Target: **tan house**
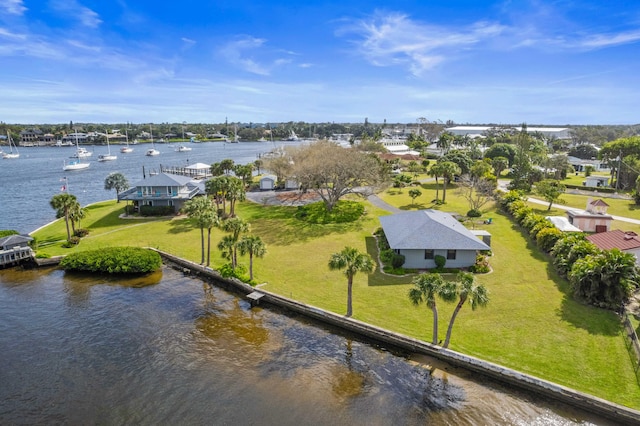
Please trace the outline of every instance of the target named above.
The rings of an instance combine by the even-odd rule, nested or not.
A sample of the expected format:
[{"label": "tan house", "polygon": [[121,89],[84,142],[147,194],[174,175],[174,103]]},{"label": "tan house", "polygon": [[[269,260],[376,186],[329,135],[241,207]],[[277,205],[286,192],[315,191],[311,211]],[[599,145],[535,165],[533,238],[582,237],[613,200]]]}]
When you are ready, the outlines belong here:
[{"label": "tan house", "polygon": [[595,232],[597,233],[609,231],[613,217],[607,213],[608,204],[601,199],[593,200],[589,197],[585,210],[573,209],[567,211],[567,216],[570,223],[574,226],[585,232]]}]

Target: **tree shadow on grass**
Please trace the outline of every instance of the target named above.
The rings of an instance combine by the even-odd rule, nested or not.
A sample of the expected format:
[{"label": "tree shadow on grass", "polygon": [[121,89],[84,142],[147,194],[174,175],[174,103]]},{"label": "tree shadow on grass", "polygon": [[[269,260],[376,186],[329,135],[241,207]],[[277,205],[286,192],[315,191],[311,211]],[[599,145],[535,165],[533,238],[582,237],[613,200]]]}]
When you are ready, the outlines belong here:
[{"label": "tree shadow on grass", "polygon": [[557,311],[557,315],[564,321],[568,322],[575,327],[584,330],[594,335],[601,335],[612,336],[619,335],[622,329],[622,325],[613,312],[584,304],[574,299],[569,283],[557,273],[553,264],[553,258],[542,251],[524,229],[516,223],[512,218],[505,216],[505,220],[511,220],[511,227],[513,231],[519,233],[526,241],[526,247],[530,254],[534,259],[546,262],[546,270],[548,279],[554,282],[557,288],[563,295],[561,306]]},{"label": "tree shadow on grass", "polygon": [[430,208],[428,206],[423,203],[413,203],[411,204],[406,205],[397,207],[402,210],[418,210]]},{"label": "tree shadow on grass", "polygon": [[200,229],[192,222],[191,222],[189,218],[181,218],[183,219],[172,220],[170,223],[168,233],[173,234],[187,233],[195,229]]}]

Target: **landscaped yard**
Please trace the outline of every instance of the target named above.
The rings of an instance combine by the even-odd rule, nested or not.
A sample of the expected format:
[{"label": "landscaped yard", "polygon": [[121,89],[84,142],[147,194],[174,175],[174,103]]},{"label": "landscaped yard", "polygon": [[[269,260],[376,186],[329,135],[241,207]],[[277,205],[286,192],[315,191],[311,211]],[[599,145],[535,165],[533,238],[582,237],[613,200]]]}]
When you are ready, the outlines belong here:
[{"label": "landscaped yard", "polygon": [[[469,306],[464,307],[456,321],[450,348],[610,400],[636,409],[640,409],[640,390],[626,346],[619,320],[613,313],[585,306],[572,299],[566,282],[557,276],[545,255],[503,214],[491,204],[484,207],[484,216],[469,222],[469,226],[486,229],[492,233],[492,273],[476,276],[490,291],[491,301],[487,307],[472,312]],[[238,214],[250,223],[253,233],[260,236],[267,245],[268,252],[264,259],[255,259],[255,276],[270,291],[342,314],[346,313],[346,279],[340,271],[330,271],[327,265],[331,254],[349,245],[376,255],[372,232],[379,227],[378,215],[389,214],[366,202],[366,216],[358,223],[335,225],[312,225],[292,218],[295,207],[270,207],[246,202],[237,207]],[[40,242],[59,241],[41,249],[51,255],[110,245],[151,246],[200,262],[200,230],[193,228],[186,218],[178,217],[171,220],[117,219],[123,204],[105,202],[92,207],[82,226],[92,232],[74,249],[63,249],[60,244],[65,237],[64,221],[60,221],[36,233]],[[413,307],[407,296],[412,276],[399,277],[384,275],[378,271],[370,276],[357,274],[354,283],[354,318],[410,336],[429,341],[432,333],[431,313],[425,306]],[[413,205],[407,189],[392,190],[380,195],[386,202],[404,209],[430,208],[435,197],[435,182],[422,184],[422,194]],[[434,207],[444,211],[465,214],[469,208],[466,202],[455,195],[452,187],[447,192],[447,204]],[[454,305],[440,302],[440,337],[444,336]],[[213,268],[223,264],[217,249],[212,249]],[[216,246],[223,233],[215,228],[212,237],[212,247]],[[493,217],[493,225],[485,225],[480,222],[487,217]]]}]

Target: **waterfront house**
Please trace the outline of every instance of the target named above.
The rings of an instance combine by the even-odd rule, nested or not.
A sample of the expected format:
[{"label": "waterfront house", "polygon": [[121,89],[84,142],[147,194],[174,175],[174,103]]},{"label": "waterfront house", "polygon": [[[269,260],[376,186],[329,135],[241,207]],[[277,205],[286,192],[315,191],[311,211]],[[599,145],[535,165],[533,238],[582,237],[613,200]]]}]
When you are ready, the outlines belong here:
[{"label": "waterfront house", "polygon": [[571,209],[566,212],[569,222],[584,232],[595,232],[597,233],[609,231],[613,217],[607,213],[607,209],[609,206],[604,200],[600,199],[592,200],[594,199],[588,198],[585,210],[575,209]]},{"label": "waterfront house", "polygon": [[135,183],[134,187],[119,194],[118,199],[121,200],[132,201],[136,211],[141,206],[145,205],[152,206],[173,206],[176,213],[181,209],[184,203],[198,195],[205,195],[204,184],[194,180],[190,177],[165,173],[159,173]]},{"label": "waterfront house", "polygon": [[445,268],[466,268],[475,264],[478,251],[490,250],[489,246],[482,241],[461,223],[450,214],[430,209],[399,213],[379,218],[384,232],[390,247],[397,253],[406,257],[403,267],[413,269],[431,269],[436,267],[435,256],[440,255],[447,258]]},{"label": "waterfront house", "polygon": [[630,231],[615,230],[611,231],[599,233],[587,236],[587,239],[599,248],[603,250],[610,250],[616,248],[624,252],[631,253],[636,257],[636,264],[640,267],[640,238],[637,233]]},{"label": "waterfront house", "polygon": [[0,267],[16,264],[29,259],[33,258],[34,254],[29,245],[33,238],[27,235],[19,235],[15,234],[0,238]]}]

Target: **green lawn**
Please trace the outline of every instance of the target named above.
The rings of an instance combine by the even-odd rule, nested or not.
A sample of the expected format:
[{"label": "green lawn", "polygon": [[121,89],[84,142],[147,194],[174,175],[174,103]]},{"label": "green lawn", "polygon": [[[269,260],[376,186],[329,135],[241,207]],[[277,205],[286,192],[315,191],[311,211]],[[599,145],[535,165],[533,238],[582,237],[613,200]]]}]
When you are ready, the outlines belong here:
[{"label": "green lawn", "polygon": [[[452,336],[451,349],[475,356],[640,410],[640,390],[625,343],[620,322],[613,313],[578,304],[569,294],[566,282],[557,276],[545,255],[504,215],[489,204],[483,208],[484,217],[493,217],[493,225],[481,225],[482,218],[471,221],[468,226],[487,229],[492,233],[493,273],[477,276],[490,290],[491,301],[488,307],[472,312],[467,305],[459,314]],[[253,232],[265,241],[268,252],[264,259],[255,259],[255,274],[258,281],[266,284],[264,289],[342,314],[346,312],[346,279],[340,271],[329,271],[327,265],[331,254],[349,245],[376,255],[375,242],[370,234],[379,226],[378,216],[388,213],[366,203],[366,216],[358,223],[335,225],[312,225],[292,219],[293,207],[271,207],[245,202],[238,207],[238,214],[250,223]],[[156,220],[118,219],[122,206],[112,201],[91,206],[90,216],[82,224],[92,232],[74,249],[63,249],[60,244],[65,237],[64,223],[60,221],[35,233],[41,244],[57,240],[40,250],[52,255],[111,245],[152,246],[195,261],[200,262],[200,234],[184,217]],[[432,330],[431,315],[425,306],[413,307],[407,297],[412,277],[393,277],[377,272],[369,276],[357,274],[354,284],[354,318],[410,336],[430,341]],[[407,189],[388,191],[379,195],[386,201],[403,209],[430,208],[435,197],[435,181],[421,185],[423,194],[413,205]],[[447,190],[447,204],[434,207],[444,211],[464,214],[469,208],[465,201],[455,196],[455,189]],[[444,337],[453,306],[440,303],[440,337]],[[223,262],[214,248],[212,262],[214,268]],[[222,231],[214,230],[212,240],[214,247],[220,239]]]}]

